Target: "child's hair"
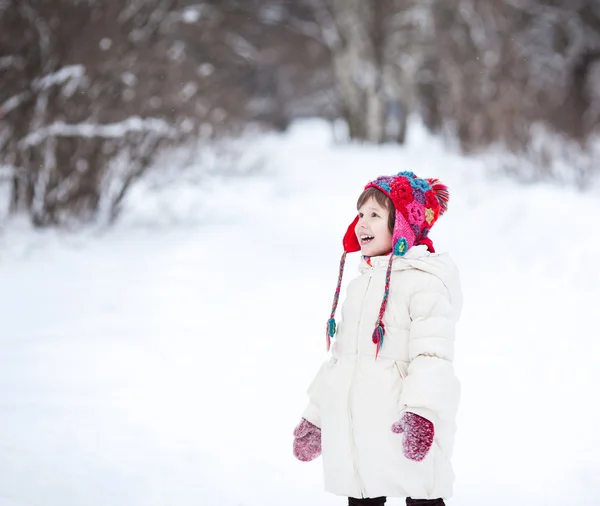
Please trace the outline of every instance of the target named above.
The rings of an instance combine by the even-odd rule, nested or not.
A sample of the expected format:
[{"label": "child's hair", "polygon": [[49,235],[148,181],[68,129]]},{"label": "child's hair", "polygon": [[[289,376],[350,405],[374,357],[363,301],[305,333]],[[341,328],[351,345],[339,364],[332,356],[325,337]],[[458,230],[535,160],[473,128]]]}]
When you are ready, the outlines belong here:
[{"label": "child's hair", "polygon": [[388,226],[390,233],[394,233],[395,220],[396,212],[392,200],[380,190],[374,187],[369,187],[360,194],[357,203],[357,209],[360,209],[370,198],[374,198],[378,204],[388,210],[389,213],[388,218]]}]

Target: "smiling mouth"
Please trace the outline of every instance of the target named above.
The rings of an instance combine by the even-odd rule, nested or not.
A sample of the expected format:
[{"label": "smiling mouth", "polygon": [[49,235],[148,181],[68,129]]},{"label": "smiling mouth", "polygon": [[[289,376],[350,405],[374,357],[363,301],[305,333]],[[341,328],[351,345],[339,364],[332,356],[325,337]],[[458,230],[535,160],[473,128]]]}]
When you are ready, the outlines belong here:
[{"label": "smiling mouth", "polygon": [[373,236],[363,236],[360,241],[362,245],[363,244],[367,244],[371,242],[374,238]]}]

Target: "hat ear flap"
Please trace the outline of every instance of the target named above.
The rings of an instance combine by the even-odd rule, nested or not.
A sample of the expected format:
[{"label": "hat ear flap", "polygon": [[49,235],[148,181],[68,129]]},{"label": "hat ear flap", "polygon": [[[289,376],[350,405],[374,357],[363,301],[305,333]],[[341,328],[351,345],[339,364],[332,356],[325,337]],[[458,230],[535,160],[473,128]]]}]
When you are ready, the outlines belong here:
[{"label": "hat ear flap", "polygon": [[447,186],[443,184],[437,179],[427,179],[436,198],[440,206],[440,216],[444,214],[447,211],[449,199],[449,191]]},{"label": "hat ear flap", "polygon": [[343,247],[345,252],[350,253],[360,251],[361,248],[355,233],[355,229],[359,219],[358,214],[353,221],[349,226],[347,230],[343,239]]}]

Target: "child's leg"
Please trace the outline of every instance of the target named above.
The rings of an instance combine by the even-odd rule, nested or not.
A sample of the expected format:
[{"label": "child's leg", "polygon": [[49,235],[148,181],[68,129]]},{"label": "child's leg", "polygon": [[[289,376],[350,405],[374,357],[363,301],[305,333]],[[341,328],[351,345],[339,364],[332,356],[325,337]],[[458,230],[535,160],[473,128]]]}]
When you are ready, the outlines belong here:
[{"label": "child's leg", "polygon": [[384,506],[386,502],[386,497],[368,498],[363,498],[359,499],[348,497],[348,506]]},{"label": "child's leg", "polygon": [[406,506],[445,506],[444,500],[440,498],[436,499],[416,499],[406,498]]}]

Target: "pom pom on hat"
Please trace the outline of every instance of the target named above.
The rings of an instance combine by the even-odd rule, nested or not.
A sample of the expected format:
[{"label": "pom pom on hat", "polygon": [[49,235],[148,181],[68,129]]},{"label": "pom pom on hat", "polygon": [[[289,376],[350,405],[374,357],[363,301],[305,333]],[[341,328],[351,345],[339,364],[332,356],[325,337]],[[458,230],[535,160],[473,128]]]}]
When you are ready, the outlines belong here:
[{"label": "pom pom on hat", "polygon": [[431,185],[431,189],[438,201],[440,206],[440,210],[439,214],[442,215],[447,211],[449,199],[449,194],[448,187],[440,182],[438,179],[428,179],[429,184]]}]

